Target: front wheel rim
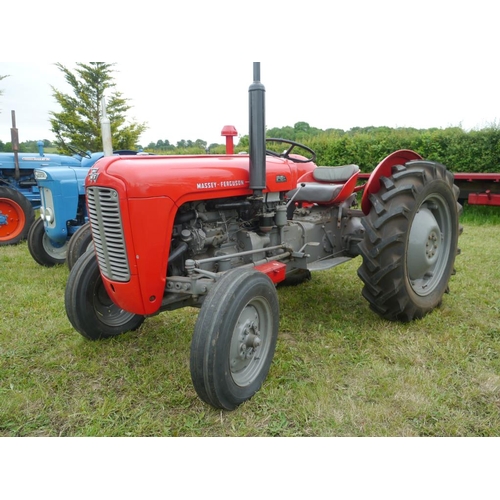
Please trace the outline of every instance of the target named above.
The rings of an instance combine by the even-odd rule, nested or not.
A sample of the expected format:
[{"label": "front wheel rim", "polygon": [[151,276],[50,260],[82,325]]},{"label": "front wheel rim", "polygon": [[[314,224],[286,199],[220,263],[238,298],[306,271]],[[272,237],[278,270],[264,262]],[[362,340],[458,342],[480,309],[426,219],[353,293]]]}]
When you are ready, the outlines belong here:
[{"label": "front wheel rim", "polygon": [[43,247],[48,256],[56,260],[64,261],[67,253],[68,240],[62,245],[58,247],[54,245],[48,236],[45,233],[42,240]]},{"label": "front wheel rim", "polygon": [[106,291],[102,281],[98,280],[94,289],[92,301],[92,305],[97,316],[102,323],[110,327],[119,327],[125,324],[132,319],[136,315],[120,308],[113,303]]},{"label": "front wheel rim", "polygon": [[245,387],[251,384],[258,376],[266,360],[270,346],[272,335],[272,313],[270,303],[262,297],[256,297],[250,301],[243,309],[239,316],[233,331],[230,347],[229,358],[231,375],[234,382],[237,386]]}]

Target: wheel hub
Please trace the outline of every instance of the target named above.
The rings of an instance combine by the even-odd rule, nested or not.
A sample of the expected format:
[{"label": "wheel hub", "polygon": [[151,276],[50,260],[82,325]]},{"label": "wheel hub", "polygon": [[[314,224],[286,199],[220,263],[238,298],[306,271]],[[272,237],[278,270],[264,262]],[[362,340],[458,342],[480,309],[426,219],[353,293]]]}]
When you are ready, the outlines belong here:
[{"label": "wheel hub", "polygon": [[442,234],[438,224],[432,212],[427,208],[421,208],[414,218],[410,232],[407,261],[409,276],[411,280],[415,280],[432,276],[432,269],[438,259],[442,240]]},{"label": "wheel hub", "polygon": [[426,255],[429,260],[433,258],[437,251],[439,244],[439,238],[435,231],[432,231],[429,235],[426,244]]},{"label": "wheel hub", "polygon": [[245,328],[243,333],[242,340],[239,351],[239,357],[243,360],[252,358],[261,343],[260,333],[254,322],[253,322]]},{"label": "wheel hub", "polygon": [[21,207],[14,203],[7,200],[6,201],[2,199],[0,202],[0,238],[6,238],[10,239],[15,237],[22,232],[25,221]]},{"label": "wheel hub", "polygon": [[231,373],[237,384],[245,385],[250,382],[255,367],[259,364],[260,356],[260,352],[265,340],[260,329],[259,313],[255,307],[249,304],[242,312],[235,327],[231,344],[230,363]]}]

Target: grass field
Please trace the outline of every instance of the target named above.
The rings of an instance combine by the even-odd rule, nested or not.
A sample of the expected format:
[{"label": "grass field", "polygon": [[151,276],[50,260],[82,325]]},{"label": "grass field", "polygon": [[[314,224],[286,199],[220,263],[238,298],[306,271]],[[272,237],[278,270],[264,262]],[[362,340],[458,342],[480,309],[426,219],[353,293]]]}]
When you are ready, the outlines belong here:
[{"label": "grass field", "polygon": [[253,398],[233,412],[217,411],[199,400],[191,384],[189,368],[190,341],[198,310],[185,309],[148,318],[139,330],[105,341],[89,342],[73,330],[65,314],[63,296],[68,273],[67,267],[42,268],[31,258],[26,243],[0,249],[0,436],[498,436],[500,431],[500,208],[485,209],[467,208],[462,219],[464,230],[459,242],[462,252],[456,259],[456,273],[441,307],[425,318],[409,324],[389,323],[371,312],[361,293],[362,285],[355,272],[360,263],[357,259],[328,271],[313,273],[313,280],[297,287],[279,289],[281,320],[276,354],[266,383]]}]

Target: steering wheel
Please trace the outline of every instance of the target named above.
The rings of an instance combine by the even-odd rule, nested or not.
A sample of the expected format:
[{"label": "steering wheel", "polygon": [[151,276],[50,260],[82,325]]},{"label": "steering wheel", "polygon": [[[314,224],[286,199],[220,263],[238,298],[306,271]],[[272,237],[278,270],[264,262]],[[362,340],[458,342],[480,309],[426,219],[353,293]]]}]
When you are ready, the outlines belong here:
[{"label": "steering wheel", "polygon": [[[269,155],[290,160],[296,163],[300,163],[315,162],[316,158],[316,154],[313,150],[306,146],[297,142],[289,140],[278,138],[266,138],[266,143],[270,142],[274,142],[279,144],[284,143],[289,145],[285,151],[281,153],[266,149],[266,153]],[[295,147],[302,149],[311,155],[305,159],[301,159],[294,157],[289,156]]]},{"label": "steering wheel", "polygon": [[85,158],[91,159],[91,156],[89,152],[78,148],[68,144],[65,144],[66,147],[72,152],[82,157],[87,157]]}]

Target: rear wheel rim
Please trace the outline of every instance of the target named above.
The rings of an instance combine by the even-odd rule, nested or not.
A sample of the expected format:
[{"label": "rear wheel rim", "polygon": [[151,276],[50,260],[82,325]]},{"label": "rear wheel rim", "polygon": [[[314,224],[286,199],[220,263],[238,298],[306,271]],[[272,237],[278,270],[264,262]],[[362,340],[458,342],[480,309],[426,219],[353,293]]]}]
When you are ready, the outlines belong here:
[{"label": "rear wheel rim", "polygon": [[410,285],[413,291],[420,296],[430,295],[442,282],[443,275],[447,272],[454,231],[452,224],[452,215],[449,205],[442,196],[435,194],[426,198],[420,207],[413,220],[409,235],[407,262],[407,272]]},{"label": "rear wheel rim", "polygon": [[[13,201],[8,199],[0,199],[0,241],[3,240],[10,240],[19,236],[22,232],[26,223],[26,218],[20,205]],[[1,223],[3,219],[4,223]]]}]

